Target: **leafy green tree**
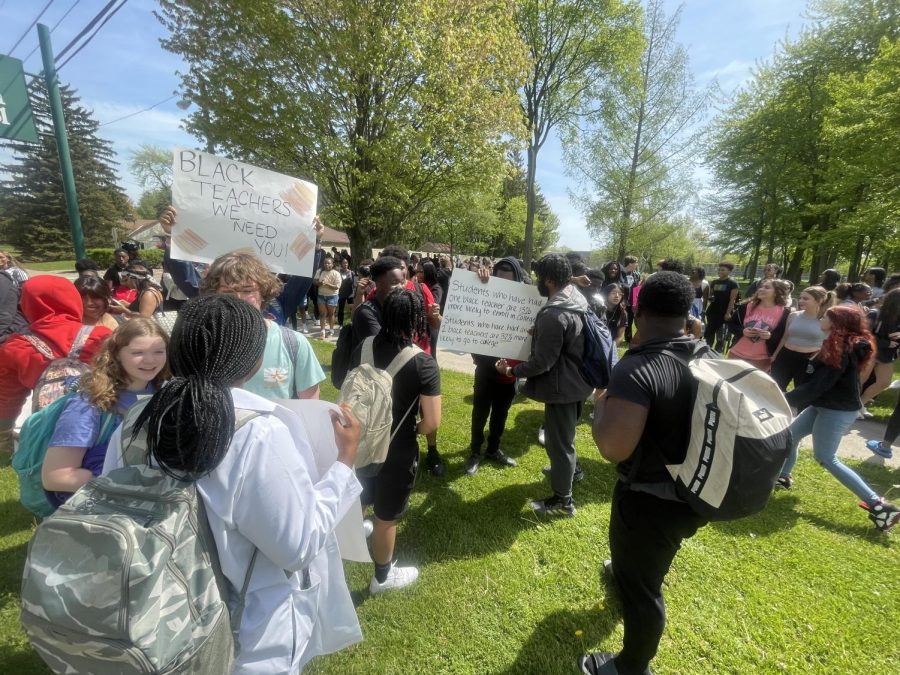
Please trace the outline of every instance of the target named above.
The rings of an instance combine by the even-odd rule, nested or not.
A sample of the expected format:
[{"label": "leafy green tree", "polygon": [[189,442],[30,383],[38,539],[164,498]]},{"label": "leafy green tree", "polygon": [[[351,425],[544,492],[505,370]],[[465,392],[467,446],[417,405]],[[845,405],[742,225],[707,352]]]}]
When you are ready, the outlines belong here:
[{"label": "leafy green tree", "polygon": [[527,133],[526,195],[527,207],[524,240],[524,260],[526,267],[530,265],[534,251],[534,226],[537,209],[536,172],[538,155],[552,130],[572,125],[590,109],[598,88],[610,74],[621,77],[636,62],[641,44],[638,26],[639,4],[625,0],[520,0],[516,14],[516,21],[521,39],[528,49],[530,64],[520,103]]},{"label": "leafy green tree", "polygon": [[143,191],[136,207],[137,215],[143,218],[150,219],[158,217],[162,210],[172,203],[171,189],[172,185],[172,153],[167,149],[157,146],[142,144],[137,151],[133,151],[129,164],[129,168],[136,181]]},{"label": "leafy green tree", "polygon": [[624,73],[610,78],[602,93],[599,111],[586,117],[582,125],[568,129],[564,140],[570,173],[583,185],[581,196],[589,227],[598,239],[610,242],[612,251],[619,260],[635,249],[635,237],[651,229],[669,233],[691,192],[690,172],[704,132],[700,123],[712,97],[712,88],[699,93],[695,90],[686,51],[675,39],[680,11],[666,17],[661,0],[648,0],[643,24],[644,46],[636,79]]},{"label": "leafy green tree", "polygon": [[321,206],[327,222],[346,229],[355,258],[365,257],[372,245],[406,240],[413,217],[435,199],[462,185],[501,174],[506,145],[521,133],[516,94],[525,66],[525,54],[515,32],[512,0],[397,0],[391,3],[354,0],[162,0],[160,17],[170,33],[163,46],[185,58],[188,68],[182,79],[184,95],[198,106],[187,122],[188,130],[236,158],[314,181],[319,186]]},{"label": "leafy green tree", "polygon": [[[0,211],[5,239],[20,251],[26,260],[43,261],[71,258],[73,249],[55,138],[53,134],[48,98],[43,82],[39,78],[32,81],[29,90],[39,136],[38,144],[15,142],[7,144],[13,153],[14,161],[4,166],[7,178],[0,183]],[[86,247],[109,245],[114,241],[113,232],[131,214],[130,201],[117,183],[115,155],[110,143],[97,136],[98,123],[90,111],[82,106],[76,93],[69,86],[60,86],[65,120]]]}]

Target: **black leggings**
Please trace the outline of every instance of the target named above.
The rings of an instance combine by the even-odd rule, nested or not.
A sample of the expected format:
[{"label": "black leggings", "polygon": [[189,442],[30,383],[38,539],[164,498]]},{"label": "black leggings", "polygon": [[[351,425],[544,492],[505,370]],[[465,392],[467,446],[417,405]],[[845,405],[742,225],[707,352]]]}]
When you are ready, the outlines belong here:
[{"label": "black leggings", "polygon": [[475,373],[472,417],[471,421],[471,452],[480,453],[481,447],[484,442],[484,429],[490,415],[489,431],[486,452],[496,452],[499,448],[502,435],[504,431],[510,407],[515,396],[515,382],[507,383],[497,381],[496,376],[490,372],[490,366],[477,366]]},{"label": "black leggings", "polygon": [[782,391],[787,391],[788,385],[792,380],[795,386],[799,384],[805,374],[811,358],[814,354],[797,352],[783,347],[773,362],[771,369],[771,375]]},{"label": "black leggings", "polygon": [[884,442],[889,445],[893,445],[900,433],[900,397],[898,397],[898,401],[890,418],[889,419],[884,436]]}]

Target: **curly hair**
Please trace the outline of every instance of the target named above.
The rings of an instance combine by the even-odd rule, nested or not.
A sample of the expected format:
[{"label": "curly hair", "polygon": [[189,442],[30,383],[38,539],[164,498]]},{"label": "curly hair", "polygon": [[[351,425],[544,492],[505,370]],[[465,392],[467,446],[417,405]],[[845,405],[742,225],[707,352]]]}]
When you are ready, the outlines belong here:
[{"label": "curly hair", "polygon": [[537,261],[535,265],[535,271],[539,279],[545,279],[553,282],[561,289],[567,285],[571,276],[571,266],[568,259],[560,254],[551,253],[544,256]]},{"label": "curly hair", "polygon": [[[118,396],[129,385],[129,378],[119,362],[118,356],[121,350],[130,344],[132,340],[142,337],[160,337],[168,346],[168,336],[164,329],[154,320],[140,317],[135,317],[118,326],[94,358],[91,370],[81,378],[79,388],[91,404],[105,411],[113,410],[117,404]],[[159,388],[169,377],[168,365],[165,365],[152,381],[155,388]]]},{"label": "curly hair", "polygon": [[863,346],[867,346],[866,354],[860,358],[857,366],[860,372],[875,355],[875,342],[873,336],[868,327],[865,315],[856,307],[839,305],[828,309],[824,315],[831,321],[831,330],[823,342],[819,355],[819,359],[828,366],[834,368],[839,368],[844,354],[862,350]]},{"label": "curly hair", "polygon": [[216,294],[221,285],[239,285],[251,283],[256,284],[264,307],[280,294],[283,285],[276,275],[269,271],[261,260],[254,254],[246,252],[231,252],[216,258],[201,281],[200,288],[203,294]]}]

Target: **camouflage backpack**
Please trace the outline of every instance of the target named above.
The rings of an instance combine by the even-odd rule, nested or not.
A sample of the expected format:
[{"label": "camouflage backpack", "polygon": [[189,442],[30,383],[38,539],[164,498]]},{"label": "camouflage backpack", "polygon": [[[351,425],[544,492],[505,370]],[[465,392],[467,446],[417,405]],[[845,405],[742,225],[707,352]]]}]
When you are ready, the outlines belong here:
[{"label": "camouflage backpack", "polygon": [[[240,593],[236,593],[221,572],[216,545],[194,483],[176,479],[146,464],[146,436],[144,430],[124,449],[126,466],[90,481],[38,527],[29,547],[23,578],[21,622],[34,648],[54,672],[104,674],[159,673],[221,674],[232,672],[244,600],[259,550],[254,550]],[[146,402],[135,403],[123,423],[122,438],[129,440],[138,414]],[[236,410],[236,430],[260,414],[252,411]],[[228,597],[236,599],[230,614]]]},{"label": "camouflage backpack", "polygon": [[84,374],[90,370],[89,364],[79,361],[79,355],[94,326],[82,326],[75,338],[67,356],[62,358],[56,358],[50,347],[38,336],[31,334],[21,335],[50,361],[34,388],[32,402],[32,412],[36,412],[63,396],[68,391],[68,387]]}]

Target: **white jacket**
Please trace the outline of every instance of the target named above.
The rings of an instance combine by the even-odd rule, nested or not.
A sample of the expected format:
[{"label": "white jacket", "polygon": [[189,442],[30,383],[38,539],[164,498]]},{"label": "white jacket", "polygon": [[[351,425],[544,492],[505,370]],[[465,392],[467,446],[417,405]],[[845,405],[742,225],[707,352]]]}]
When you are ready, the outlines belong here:
[{"label": "white jacket", "polygon": [[[357,506],[361,487],[351,469],[336,461],[320,472],[310,443],[334,443],[333,431],[324,406],[318,428],[305,429],[298,416],[271,401],[240,389],[231,389],[235,407],[269,413],[255,418],[238,430],[224,459],[212,473],[198,481],[197,487],[205,505],[224,574],[237,590],[242,586],[254,547],[260,550],[251,579],[239,635],[241,647],[234,673],[247,674],[299,673],[311,658],[336,651],[363,639],[344,575],[339,551],[333,529],[349,508]],[[120,433],[118,429],[110,441],[104,466],[104,474],[121,465]],[[302,569],[309,568],[310,587],[303,589]]]}]

